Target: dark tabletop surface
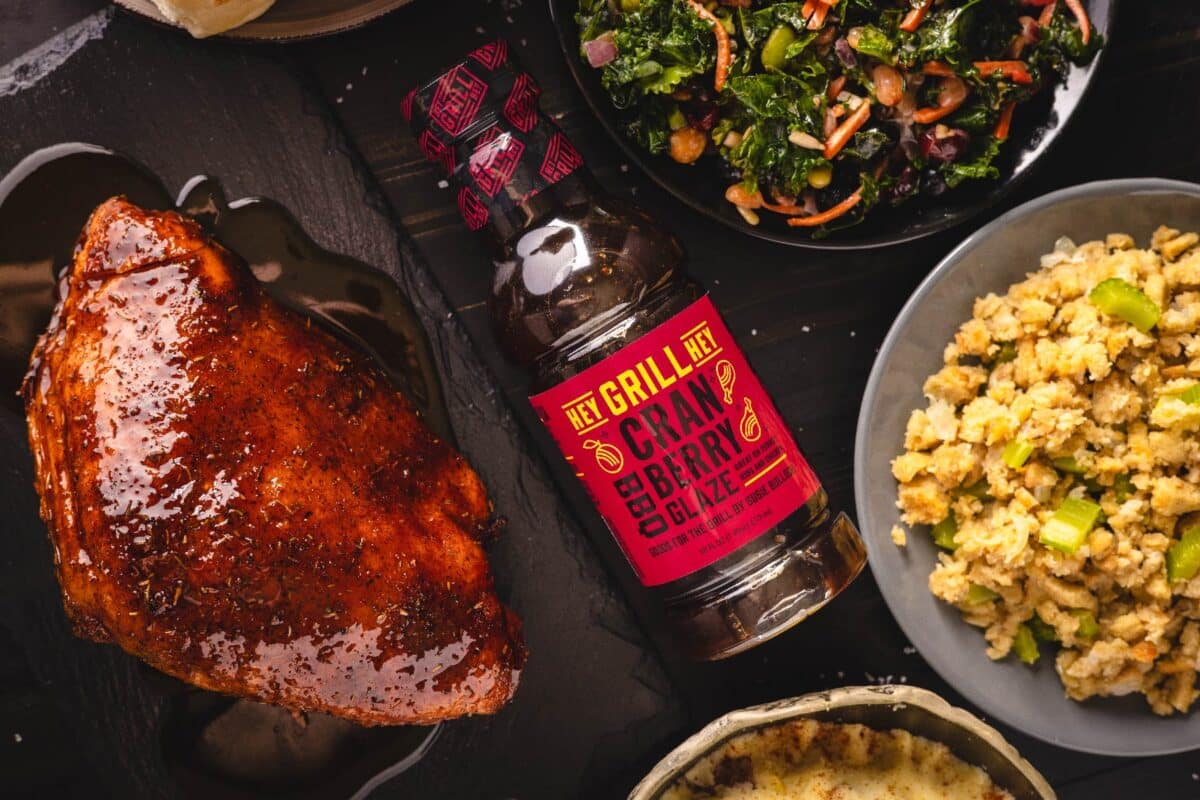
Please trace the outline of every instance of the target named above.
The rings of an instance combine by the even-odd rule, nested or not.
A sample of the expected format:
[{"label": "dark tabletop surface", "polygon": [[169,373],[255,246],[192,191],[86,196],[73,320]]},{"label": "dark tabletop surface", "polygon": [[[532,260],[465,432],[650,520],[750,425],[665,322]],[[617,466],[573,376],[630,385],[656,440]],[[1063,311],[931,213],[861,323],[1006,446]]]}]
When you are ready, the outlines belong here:
[{"label": "dark tabletop surface", "polygon": [[[420,307],[438,358],[460,444],[488,482],[511,529],[493,554],[502,595],[527,619],[532,659],[517,701],[494,719],[455,721],[422,764],[375,791],[380,798],[513,798],[622,797],[659,757],[715,715],[741,706],[840,685],[904,681],[965,703],[927,667],[894,623],[868,573],[817,617],[777,640],[725,663],[691,665],[675,655],[651,600],[642,592],[599,521],[531,418],[522,376],[503,362],[491,338],[484,301],[489,283],[488,258],[460,222],[452,197],[403,130],[397,104],[414,81],[489,37],[503,35],[543,87],[543,107],[558,119],[604,185],[634,199],[680,234],[690,250],[693,274],[707,286],[837,504],[852,511],[851,457],[858,404],[877,347],[904,299],[939,258],[983,219],[919,243],[870,253],[819,254],[750,240],[713,227],[629,168],[586,109],[567,72],[543,0],[420,0],[359,31],[287,47],[199,42],[109,9],[98,0],[0,0],[0,174],[37,147],[75,138],[117,148],[148,164],[173,191],[194,173],[220,176],[232,197],[260,194],[284,201],[317,241],[392,273]],[[98,645],[53,644],[65,628],[53,603],[34,604],[6,547],[7,581],[0,594],[0,796],[181,796],[158,762],[153,720],[136,719],[141,679],[124,655]],[[1077,118],[1033,180],[989,215],[1055,188],[1099,178],[1152,175],[1200,181],[1200,99],[1200,6],[1190,0],[1128,1],[1119,12],[1107,64]],[[1200,798],[1200,760],[1195,753],[1133,761],[1060,750],[999,726],[1066,798]],[[30,512],[32,491],[6,493],[5,519]],[[7,482],[27,480],[24,462],[3,465]]]}]

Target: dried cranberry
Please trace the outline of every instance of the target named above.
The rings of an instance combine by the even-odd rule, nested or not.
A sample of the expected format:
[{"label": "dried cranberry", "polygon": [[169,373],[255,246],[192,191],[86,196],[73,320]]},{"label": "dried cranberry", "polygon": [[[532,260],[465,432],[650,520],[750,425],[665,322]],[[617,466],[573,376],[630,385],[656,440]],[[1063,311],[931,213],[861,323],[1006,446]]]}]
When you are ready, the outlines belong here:
[{"label": "dried cranberry", "polygon": [[687,111],[685,115],[691,126],[702,131],[708,131],[712,129],[716,123],[719,115],[716,104],[707,103],[695,106]]},{"label": "dried cranberry", "polygon": [[921,152],[925,159],[934,162],[948,163],[958,160],[966,151],[970,142],[969,134],[964,130],[938,125],[926,129],[921,135],[919,141]]}]

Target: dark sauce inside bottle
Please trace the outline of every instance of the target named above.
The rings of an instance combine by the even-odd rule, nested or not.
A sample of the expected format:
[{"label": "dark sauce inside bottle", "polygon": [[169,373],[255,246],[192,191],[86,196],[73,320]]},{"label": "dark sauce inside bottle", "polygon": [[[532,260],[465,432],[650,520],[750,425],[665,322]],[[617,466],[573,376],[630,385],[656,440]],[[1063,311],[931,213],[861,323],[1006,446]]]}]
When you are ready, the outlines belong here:
[{"label": "dark sauce inside bottle", "polygon": [[[217,181],[200,176],[188,182],[176,202],[155,175],[134,161],[95,145],[68,143],[46,148],[27,157],[0,181],[0,414],[24,415],[17,393],[37,337],[44,331],[56,301],[56,274],[70,262],[79,234],[92,210],[102,201],[119,194],[147,208],[177,209],[198,219],[215,238],[243,257],[274,299],[322,324],[350,345],[371,353],[393,381],[411,395],[430,427],[448,439],[451,433],[431,349],[409,300],[386,274],[353,259],[326,251],[314,243],[282,205],[259,197],[227,204]],[[143,666],[139,669],[161,705],[140,712],[157,726],[164,760],[185,797],[298,798],[365,796],[371,788],[417,764],[435,742],[440,727],[366,728],[323,713],[297,717],[279,707],[200,690]],[[28,565],[30,573],[49,572],[49,562]],[[43,589],[57,594],[57,585],[49,575]]]},{"label": "dark sauce inside bottle", "polygon": [[[571,382],[610,360],[620,360],[631,344],[661,336],[663,328],[702,299],[706,292],[685,273],[686,258],[679,240],[642,212],[601,192],[551,121],[525,113],[537,94],[531,79],[503,60],[505,44],[497,41],[480,49],[406,98],[404,107],[426,155],[448,167],[459,188],[459,204],[470,227],[483,231],[495,267],[491,309],[497,333],[506,355],[532,372],[535,408],[548,420],[538,402],[542,392]],[[693,658],[710,659],[730,656],[782,632],[823,606],[858,574],[865,562],[865,550],[850,520],[829,510],[826,494],[813,477],[813,489],[782,520],[763,529],[743,545],[686,573],[642,581],[661,597],[680,644]],[[597,406],[576,426],[581,435],[603,428],[606,416],[637,416],[631,402],[652,406],[649,385],[657,396],[692,375],[691,394],[698,399],[712,384],[693,381],[705,359],[688,364],[675,337],[660,357],[635,364],[645,382],[626,369],[629,396],[611,398],[607,412]],[[607,467],[628,506],[644,516],[656,498],[630,497],[643,478],[625,471],[634,442],[628,431],[653,426],[663,452],[686,439],[662,411],[626,423],[624,447],[609,427],[584,449],[610,448]],[[682,493],[698,497],[696,485],[718,468],[685,443],[667,461],[675,479],[659,478],[659,500]],[[679,517],[651,554],[670,552],[674,546],[721,551],[695,525],[684,531],[687,514],[715,530],[712,540],[724,535],[721,514],[678,505]],[[555,434],[636,570],[639,565],[631,550],[643,544],[598,498],[612,478],[590,476]],[[762,502],[764,480],[748,491],[761,472],[739,485],[726,478],[726,489],[746,491],[740,502]],[[699,416],[687,399],[670,394],[686,425]],[[784,451],[803,461],[788,431],[775,428]],[[742,442],[726,437],[736,449],[760,438],[752,429]],[[744,399],[749,413],[752,394],[761,408],[770,401],[752,392]],[[583,396],[594,398],[593,386],[578,384]],[[643,526],[640,536],[661,535]],[[674,366],[674,373],[662,374],[665,362]]]}]

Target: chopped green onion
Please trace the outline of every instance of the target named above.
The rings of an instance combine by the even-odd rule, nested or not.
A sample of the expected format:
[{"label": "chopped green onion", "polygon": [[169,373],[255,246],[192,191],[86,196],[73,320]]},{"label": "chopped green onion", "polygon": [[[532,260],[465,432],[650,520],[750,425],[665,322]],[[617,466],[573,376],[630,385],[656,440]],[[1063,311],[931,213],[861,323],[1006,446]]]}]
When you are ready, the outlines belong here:
[{"label": "chopped green onion", "polygon": [[1157,305],[1143,292],[1135,286],[1119,278],[1110,278],[1097,285],[1089,295],[1089,299],[1104,313],[1119,317],[1143,332],[1148,332],[1157,324],[1161,312]]},{"label": "chopped green onion", "polygon": [[1061,457],[1052,459],[1052,464],[1056,470],[1070,474],[1082,476],[1087,473],[1087,468],[1079,463],[1074,457]]},{"label": "chopped green onion", "polygon": [[789,26],[784,23],[775,27],[769,34],[762,49],[761,58],[763,67],[768,70],[781,70],[786,61],[786,53],[788,48],[797,38],[795,31]]},{"label": "chopped green onion", "polygon": [[1070,612],[1077,620],[1076,637],[1083,639],[1090,639],[1095,637],[1099,632],[1099,626],[1093,613],[1087,610],[1073,610]]},{"label": "chopped green onion", "polygon": [[1015,342],[1003,342],[994,356],[992,360],[992,365],[998,365],[1016,360],[1018,356],[1018,351]]},{"label": "chopped green onion", "polygon": [[1167,552],[1166,559],[1168,579],[1172,584],[1178,581],[1190,581],[1200,570],[1200,526],[1196,526],[1185,531],[1179,541],[1172,544]]},{"label": "chopped green onion", "polygon": [[1090,501],[1068,497],[1041,528],[1039,538],[1042,544],[1059,550],[1069,555],[1074,554],[1084,542],[1099,518],[1102,509],[1098,504]]},{"label": "chopped green onion", "polygon": [[966,600],[968,605],[979,605],[996,600],[999,596],[996,592],[984,586],[974,583],[970,583]]},{"label": "chopped green onion", "polygon": [[1113,488],[1118,503],[1124,503],[1132,493],[1133,487],[1129,473],[1124,473],[1116,476],[1114,480]]},{"label": "chopped green onion", "polygon": [[1040,653],[1037,642],[1031,629],[1028,625],[1022,624],[1017,628],[1012,647],[1013,651],[1021,662],[1032,665],[1039,659]]},{"label": "chopped green onion", "polygon": [[931,532],[933,540],[936,546],[945,550],[953,551],[958,547],[953,538],[957,532],[957,526],[953,511],[947,517],[933,527]]},{"label": "chopped green onion", "polygon": [[991,486],[986,479],[982,479],[969,486],[965,487],[960,491],[964,495],[974,497],[981,500],[989,499]]},{"label": "chopped green onion", "polygon": [[688,126],[688,122],[685,116],[679,107],[675,106],[667,117],[668,126],[672,131],[676,131]]},{"label": "chopped green onion", "polygon": [[1058,635],[1054,627],[1045,622],[1039,615],[1036,614],[1029,620],[1028,625],[1036,640],[1046,642],[1053,642],[1058,641]]},{"label": "chopped green onion", "polygon": [[1002,458],[1005,464],[1011,468],[1018,469],[1024,466],[1036,449],[1033,444],[1023,439],[1015,439],[1008,444],[1003,452]]},{"label": "chopped green onion", "polygon": [[1200,405],[1200,383],[1193,384],[1193,385],[1180,394],[1179,398],[1184,402],[1191,405]]}]

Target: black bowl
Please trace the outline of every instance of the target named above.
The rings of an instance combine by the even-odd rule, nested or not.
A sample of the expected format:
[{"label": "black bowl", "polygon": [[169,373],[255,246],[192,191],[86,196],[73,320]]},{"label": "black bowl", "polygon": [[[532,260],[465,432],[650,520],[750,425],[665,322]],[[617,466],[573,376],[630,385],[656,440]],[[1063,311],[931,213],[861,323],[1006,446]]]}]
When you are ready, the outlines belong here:
[{"label": "black bowl", "polygon": [[[1052,147],[1086,94],[1108,47],[1103,48],[1088,66],[1071,68],[1066,80],[1044,96],[1018,109],[1011,136],[998,161],[1002,176],[999,181],[973,181],[947,193],[941,199],[919,198],[897,207],[877,206],[860,225],[816,239],[811,231],[787,227],[783,216],[763,212],[759,226],[749,225],[723,195],[730,181],[723,161],[708,157],[693,165],[680,165],[668,157],[649,154],[625,136],[620,116],[599,82],[600,71],[589,66],[580,54],[578,28],[574,19],[579,0],[549,0],[550,13],[569,67],[589,106],[631,161],[639,166],[653,181],[687,205],[710,218],[749,235],[786,245],[819,250],[850,250],[882,247],[918,239],[950,228],[997,204],[1029,176],[1036,162]],[[1118,0],[1090,0],[1087,7],[1095,31],[1108,39]]]}]

